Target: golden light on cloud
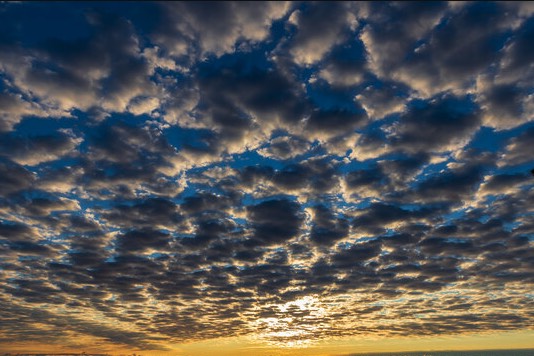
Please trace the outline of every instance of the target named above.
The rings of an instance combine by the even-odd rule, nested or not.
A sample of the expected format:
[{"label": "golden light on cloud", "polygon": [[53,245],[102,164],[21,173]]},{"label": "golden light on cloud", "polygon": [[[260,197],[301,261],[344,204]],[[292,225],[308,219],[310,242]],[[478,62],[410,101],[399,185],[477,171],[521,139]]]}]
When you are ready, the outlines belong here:
[{"label": "golden light on cloud", "polygon": [[273,347],[292,348],[305,348],[314,345],[318,340],[316,336],[321,326],[317,321],[325,315],[325,309],[321,307],[319,301],[316,297],[307,296],[279,305],[272,305],[279,310],[276,317],[259,318],[253,324],[253,328],[259,331],[257,336],[259,340],[264,340]]}]

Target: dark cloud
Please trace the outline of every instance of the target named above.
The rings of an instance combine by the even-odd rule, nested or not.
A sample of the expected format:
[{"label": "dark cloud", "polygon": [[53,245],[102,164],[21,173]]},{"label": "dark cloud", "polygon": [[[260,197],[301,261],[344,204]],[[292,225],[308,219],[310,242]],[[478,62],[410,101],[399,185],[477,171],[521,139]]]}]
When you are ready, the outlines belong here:
[{"label": "dark cloud", "polygon": [[[363,39],[380,74],[391,75],[427,95],[451,88],[470,86],[476,77],[500,61],[500,53],[514,25],[514,11],[506,11],[501,3],[473,3],[455,7],[446,12],[445,3],[428,3],[425,7],[407,3],[400,6],[382,5],[390,10],[385,12],[380,16],[370,16],[371,22],[364,30]],[[396,15],[410,10],[404,18]],[[391,14],[395,14],[395,20],[390,19]],[[408,22],[406,17],[413,20]],[[401,17],[403,22],[398,24]]]},{"label": "dark cloud", "polygon": [[429,253],[437,255],[438,254],[451,254],[464,255],[472,253],[476,251],[474,248],[472,241],[459,239],[449,239],[434,237],[430,237],[420,242],[420,246],[422,247],[423,251]]},{"label": "dark cloud", "polygon": [[140,95],[149,95],[154,92],[154,88],[148,78],[151,69],[140,53],[139,42],[132,24],[124,18],[104,11],[87,11],[86,19],[92,28],[90,35],[72,39],[49,38],[25,55],[31,60],[18,67],[16,63],[9,63],[6,69],[8,73],[15,76],[15,82],[23,92],[36,96],[47,111],[55,116],[58,109],[62,115],[69,116],[68,112],[73,109],[87,110],[98,105],[106,111],[126,111],[130,100]]},{"label": "dark cloud", "polygon": [[145,158],[150,159],[151,154],[156,160],[162,154],[172,152],[172,149],[164,138],[155,130],[150,130],[150,128],[144,128],[131,126],[124,123],[119,123],[112,125],[105,123],[99,127],[99,129],[91,140],[93,141],[92,148],[93,158],[99,160],[117,162],[119,163],[132,161]]},{"label": "dark cloud", "polygon": [[95,231],[99,230],[100,226],[97,222],[82,215],[68,215],[69,229],[71,230],[85,232]]},{"label": "dark cloud", "polygon": [[416,196],[421,197],[426,201],[445,201],[460,202],[471,193],[473,193],[481,182],[482,178],[483,167],[475,165],[473,166],[466,166],[440,174],[433,175],[427,179],[420,182],[414,192]]},{"label": "dark cloud", "polygon": [[38,236],[36,230],[24,224],[18,223],[1,223],[0,228],[0,236],[7,239],[12,240],[10,239],[17,240],[32,240]]},{"label": "dark cloud", "polygon": [[369,243],[356,244],[348,248],[343,250],[336,254],[332,258],[332,267],[336,268],[345,269],[350,269],[354,268],[356,270],[366,261],[371,259],[377,256],[380,252],[380,245],[374,242],[367,242]]},{"label": "dark cloud", "polygon": [[76,139],[64,133],[59,132],[54,135],[46,135],[30,137],[22,137],[9,134],[2,135],[0,138],[0,154],[4,155],[21,164],[26,165],[33,165],[52,160],[58,159],[73,153],[78,143]]},{"label": "dark cloud", "polygon": [[375,166],[368,169],[357,170],[348,172],[344,177],[344,182],[346,186],[346,190],[350,193],[355,193],[361,196],[368,196],[369,194],[373,194],[377,192],[382,192],[384,185],[388,183],[390,179],[388,177],[379,166]]},{"label": "dark cloud", "polygon": [[[193,239],[182,239],[182,244],[189,246],[204,246],[214,240],[218,240],[229,235],[236,228],[236,224],[228,218],[212,216],[206,214],[197,219],[195,235]],[[210,260],[215,260],[219,259],[217,255],[219,255],[224,259],[225,254],[231,253],[231,245],[229,249],[223,245],[214,246],[213,256],[209,256]],[[216,248],[220,246],[220,250]]]},{"label": "dark cloud", "polygon": [[513,84],[502,84],[498,85],[495,85],[486,92],[483,97],[485,101],[485,109],[492,118],[491,120],[498,117],[502,118],[511,117],[518,121],[517,123],[521,123],[520,119],[525,113],[526,109],[523,103],[524,98],[528,95],[519,87]]},{"label": "dark cloud", "polygon": [[245,129],[251,126],[250,115],[262,121],[271,120],[278,118],[283,123],[298,123],[304,116],[306,106],[302,90],[293,78],[274,68],[268,68],[264,69],[258,66],[247,64],[242,59],[236,58],[235,62],[228,66],[220,68],[208,68],[200,73],[200,89],[204,96],[201,100],[205,100],[210,106],[215,124],[226,130]]},{"label": "dark cloud", "polygon": [[263,243],[268,245],[282,243],[296,236],[299,231],[303,219],[300,212],[300,207],[298,203],[290,201],[286,198],[268,200],[253,206],[247,208],[248,215],[255,232],[254,237]]},{"label": "dark cloud", "polygon": [[502,63],[502,73],[505,77],[510,76],[515,79],[520,81],[520,84],[524,84],[523,80],[529,80],[533,74],[530,64],[534,58],[534,52],[529,44],[529,39],[534,33],[534,22],[531,17],[523,22],[517,31],[511,39],[510,43],[506,47],[505,53],[506,53]]},{"label": "dark cloud", "polygon": [[519,185],[528,183],[530,177],[525,173],[520,174],[504,174],[492,176],[487,180],[486,180],[480,190],[487,194],[504,194],[515,191]]},{"label": "dark cloud", "polygon": [[480,121],[478,109],[468,98],[459,98],[452,96],[446,95],[427,102],[423,101],[414,102],[408,110],[391,128],[391,132],[388,137],[393,145],[411,153],[445,150],[453,148],[457,145],[467,142],[471,133],[479,127]]},{"label": "dark cloud", "polygon": [[177,56],[187,56],[193,54],[201,56],[208,54],[214,54],[218,56],[235,50],[239,42],[256,42],[266,40],[269,35],[271,23],[284,15],[288,8],[287,2],[257,4],[250,2],[229,2],[216,4],[208,2],[196,2],[194,3],[186,3],[164,4],[162,11],[162,20],[160,29],[153,35],[156,41],[164,45],[171,54]]},{"label": "dark cloud", "polygon": [[29,241],[11,241],[9,244],[9,248],[14,251],[20,255],[33,255],[42,256],[53,255],[53,250],[49,247],[45,245],[36,243]]},{"label": "dark cloud", "polygon": [[383,233],[389,224],[404,224],[413,219],[418,219],[423,220],[439,212],[443,209],[441,206],[433,206],[429,205],[412,209],[403,208],[397,205],[382,203],[373,203],[359,214],[353,221],[353,228],[359,231],[375,234]]},{"label": "dark cloud", "polygon": [[285,166],[284,168],[275,172],[273,178],[272,177],[274,183],[284,189],[291,189],[308,187],[310,190],[320,192],[325,192],[334,187],[337,182],[337,164],[324,159],[315,159],[305,161],[299,164]]},{"label": "dark cloud", "polygon": [[304,153],[311,148],[311,145],[303,139],[297,136],[282,136],[271,140],[266,148],[259,151],[260,154],[267,157],[271,157],[277,159],[288,159],[300,155]]},{"label": "dark cloud", "polygon": [[311,159],[295,164],[289,164],[281,168],[276,170],[271,167],[255,167],[249,166],[240,171],[240,175],[243,183],[250,187],[255,187],[260,183],[272,185],[282,192],[289,191],[300,191],[304,194],[308,194],[312,196],[326,194],[336,189],[338,185],[339,181],[338,163],[327,159]]},{"label": "dark cloud", "polygon": [[121,235],[117,239],[117,250],[120,252],[142,252],[148,250],[146,249],[165,250],[169,245],[169,234],[159,231],[146,228],[141,230],[133,230]]},{"label": "dark cloud", "polygon": [[325,2],[312,3],[308,4],[292,13],[290,20],[297,27],[297,32],[291,42],[290,52],[296,63],[303,65],[308,65],[318,61],[335,45],[339,43],[343,38],[344,32],[350,28],[351,24],[350,11],[350,3],[337,3],[329,4]]},{"label": "dark cloud", "polygon": [[351,35],[348,41],[337,46],[324,59],[321,66],[322,68],[319,73],[319,77],[325,80],[331,85],[335,87],[340,86],[352,86],[360,84],[366,79],[367,73],[367,54],[363,43]]},{"label": "dark cloud", "polygon": [[461,9],[452,17],[446,19],[442,27],[437,27],[430,40],[430,47],[421,49],[418,55],[424,58],[427,51],[436,59],[435,67],[443,71],[444,79],[464,77],[475,74],[489,65],[495,58],[494,52],[501,45],[504,40],[502,31],[499,27],[504,25],[509,15],[503,14],[499,3],[489,3],[485,4],[470,4]]},{"label": "dark cloud", "polygon": [[371,3],[366,12],[370,22],[364,29],[361,35],[372,60],[379,71],[389,74],[391,70],[399,66],[409,51],[415,49],[415,42],[426,35],[428,31],[432,29],[443,15],[447,4],[443,2],[427,2],[422,6],[414,2],[404,2],[402,3]]},{"label": "dark cloud", "polygon": [[0,193],[3,197],[13,193],[19,192],[22,190],[27,189],[31,187],[35,177],[32,173],[23,167],[7,159],[0,159]]},{"label": "dark cloud", "polygon": [[310,235],[310,239],[317,244],[329,245],[347,236],[349,232],[349,223],[347,219],[343,217],[336,217],[330,209],[323,205],[319,205],[313,208],[314,215],[312,229]]},{"label": "dark cloud", "polygon": [[380,83],[368,86],[360,93],[356,97],[371,119],[379,119],[390,114],[403,111],[406,98],[409,92],[409,88],[399,83],[394,82],[390,83]]},{"label": "dark cloud", "polygon": [[381,160],[377,163],[389,181],[393,182],[397,186],[403,186],[417,175],[420,171],[426,167],[429,162],[429,157],[426,152],[391,160]]},{"label": "dark cloud", "polygon": [[79,206],[76,201],[63,198],[58,199],[54,197],[50,198],[40,197],[39,198],[14,200],[13,210],[26,216],[38,219],[48,219],[48,223],[53,224],[51,214],[56,216],[61,212],[74,211],[79,210]]},{"label": "dark cloud", "polygon": [[519,135],[510,139],[508,144],[505,150],[501,160],[499,163],[504,166],[510,166],[527,163],[533,159],[529,153],[530,143],[534,137],[534,128],[529,128],[523,132]]},{"label": "dark cloud", "polygon": [[23,99],[22,95],[19,95],[7,92],[0,92],[0,118],[2,119],[0,122],[0,132],[9,131],[25,116],[29,115],[42,114],[39,109],[39,108]]},{"label": "dark cloud", "polygon": [[158,226],[173,228],[177,228],[182,221],[183,218],[177,210],[177,206],[171,201],[161,198],[150,198],[131,206],[127,205],[119,205],[110,211],[104,210],[102,215],[106,220],[114,225],[126,228],[133,226],[151,227]]},{"label": "dark cloud", "polygon": [[338,134],[350,132],[359,126],[363,126],[366,118],[365,112],[360,108],[360,111],[353,112],[346,110],[314,110],[307,121],[307,125],[311,130],[329,133],[338,133]]},{"label": "dark cloud", "polygon": [[229,209],[239,202],[239,197],[233,194],[226,195],[217,195],[210,192],[200,192],[192,196],[185,197],[183,202],[180,207],[185,211],[191,214],[198,214],[207,211],[220,210],[224,211]]}]

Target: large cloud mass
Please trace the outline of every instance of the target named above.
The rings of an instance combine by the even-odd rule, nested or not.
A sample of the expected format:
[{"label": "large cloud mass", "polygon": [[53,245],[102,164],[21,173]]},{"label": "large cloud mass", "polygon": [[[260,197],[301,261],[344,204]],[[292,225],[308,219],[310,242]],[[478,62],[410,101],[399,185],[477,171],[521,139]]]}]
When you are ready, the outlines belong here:
[{"label": "large cloud mass", "polygon": [[533,45],[534,20],[530,3],[480,2],[443,3],[259,2],[98,3],[7,3],[0,4],[0,253],[0,347],[32,341],[72,348],[95,344],[107,351],[117,347],[145,350],[166,350],[173,344],[233,336],[253,336],[274,344],[305,343],[334,337],[436,335],[532,329],[533,245],[534,157]]}]

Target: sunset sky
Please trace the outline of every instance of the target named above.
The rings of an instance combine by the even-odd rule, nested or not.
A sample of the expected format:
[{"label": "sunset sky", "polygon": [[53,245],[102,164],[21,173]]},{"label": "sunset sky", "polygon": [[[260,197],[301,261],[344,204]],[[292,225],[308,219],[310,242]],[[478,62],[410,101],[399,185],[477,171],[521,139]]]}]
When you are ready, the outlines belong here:
[{"label": "sunset sky", "polygon": [[372,351],[534,348],[534,121],[534,6],[532,2],[119,2],[1,2],[0,11],[0,352],[73,352],[156,355],[346,355]]}]

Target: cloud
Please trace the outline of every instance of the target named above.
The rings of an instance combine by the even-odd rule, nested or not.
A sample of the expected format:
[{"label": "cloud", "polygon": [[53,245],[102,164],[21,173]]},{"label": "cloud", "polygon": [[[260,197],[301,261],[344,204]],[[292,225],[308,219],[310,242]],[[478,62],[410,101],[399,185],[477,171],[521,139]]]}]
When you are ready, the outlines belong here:
[{"label": "cloud", "polygon": [[380,86],[369,86],[354,98],[359,101],[371,119],[380,119],[390,114],[403,112],[405,108],[406,90],[400,85],[393,83],[385,83]]},{"label": "cloud", "polygon": [[21,121],[23,117],[33,115],[46,115],[45,111],[40,109],[40,107],[34,103],[25,101],[22,95],[6,92],[0,93],[0,116],[2,120],[0,124],[0,131],[10,131],[17,123]]},{"label": "cloud", "polygon": [[330,209],[323,205],[319,205],[313,208],[312,229],[310,235],[310,239],[316,243],[328,245],[347,236],[349,232],[349,224],[348,219],[341,217],[336,217]]},{"label": "cloud", "polygon": [[23,167],[11,161],[3,158],[0,162],[0,177],[1,185],[0,192],[4,197],[10,194],[19,192],[23,190],[31,187],[34,180],[34,175],[29,171]]},{"label": "cloud", "polygon": [[322,59],[324,55],[330,51],[332,47],[339,43],[343,38],[343,32],[353,26],[356,20],[354,16],[350,11],[351,4],[347,3],[342,3],[328,4],[321,2],[309,4],[303,9],[295,10],[291,15],[289,22],[295,25],[297,32],[291,42],[291,46],[289,51],[295,62],[300,65],[310,65]]},{"label": "cloud", "polygon": [[106,221],[116,226],[127,228],[131,226],[137,226],[161,228],[169,227],[170,228],[175,228],[182,222],[182,217],[178,211],[176,205],[171,201],[161,198],[149,198],[144,201],[138,203],[134,205],[118,205],[111,211],[104,210],[102,215]]},{"label": "cloud", "polygon": [[321,67],[322,68],[319,72],[319,78],[326,80],[330,85],[337,86],[352,86],[361,84],[366,78],[368,68],[367,57],[367,53],[362,42],[350,37],[348,41],[335,46],[329,54],[322,60]]},{"label": "cloud", "polygon": [[32,240],[37,237],[37,231],[31,227],[24,224],[18,223],[13,223],[9,224],[3,223],[0,226],[0,236],[9,239]]},{"label": "cloud", "polygon": [[140,230],[132,230],[118,237],[117,246],[117,250],[124,253],[133,252],[142,252],[148,249],[160,250],[161,249],[165,250],[169,245],[169,235],[165,233],[147,228]]},{"label": "cloud", "polygon": [[365,233],[378,234],[385,233],[387,228],[398,228],[398,225],[403,225],[412,220],[416,219],[423,223],[427,217],[428,217],[439,212],[441,207],[437,206],[425,206],[425,207],[413,210],[404,209],[398,206],[378,202],[373,204],[355,217],[353,221],[353,226],[356,231]]},{"label": "cloud", "polygon": [[70,116],[70,111],[74,109],[88,110],[95,105],[107,111],[125,111],[130,101],[138,96],[154,92],[154,87],[148,79],[150,68],[140,54],[139,43],[131,23],[120,17],[95,11],[87,13],[87,20],[94,30],[88,37],[71,40],[52,38],[32,49],[14,48],[25,58],[25,62],[19,62],[14,58],[8,58],[3,67],[13,86],[25,96],[35,98],[42,109],[22,109],[21,104],[11,104],[12,110],[18,109],[23,115],[44,112],[38,116]]},{"label": "cloud", "polygon": [[410,153],[417,152],[427,152],[449,150],[461,147],[469,141],[469,137],[479,126],[480,122],[479,109],[467,98],[459,98],[446,95],[429,101],[415,101],[407,111],[392,126],[385,128],[389,141],[395,146]]},{"label": "cloud", "polygon": [[[417,6],[404,16],[396,17],[412,7],[408,4],[397,5],[383,4],[386,9],[380,16],[370,14],[369,23],[360,34],[371,59],[371,66],[376,73],[385,77],[390,77],[407,85],[415,90],[419,96],[428,97],[443,91],[460,92],[465,89],[476,93],[484,111],[484,124],[501,129],[514,127],[528,121],[532,110],[531,97],[521,79],[517,77],[508,69],[508,63],[515,61],[511,67],[528,77],[530,70],[522,64],[529,52],[524,45],[523,39],[530,30],[530,21],[518,16],[519,8],[509,8],[505,10],[503,5],[498,3],[472,4],[445,7],[443,3],[433,3],[426,6]],[[513,107],[505,103],[515,103]],[[499,68],[496,72],[490,68]],[[402,18],[402,22],[395,22]]]},{"label": "cloud", "polygon": [[506,194],[513,193],[517,192],[522,183],[528,183],[529,176],[525,173],[522,174],[504,174],[487,177],[484,182],[480,187],[480,191],[486,194]]},{"label": "cloud", "polygon": [[336,110],[314,110],[309,118],[308,117],[307,124],[308,128],[313,131],[317,131],[323,133],[342,133],[353,130],[364,123],[366,118],[365,112],[362,110],[354,112],[336,109]]},{"label": "cloud", "polygon": [[45,162],[59,159],[72,153],[78,144],[82,142],[82,139],[74,137],[66,133],[58,132],[50,135],[43,135],[31,137],[18,136],[13,134],[5,134],[1,136],[0,153],[11,158],[14,161],[22,165],[28,165],[33,166]]},{"label": "cloud", "polygon": [[529,162],[531,160],[531,156],[527,153],[528,152],[529,143],[534,136],[534,129],[531,128],[526,130],[519,135],[510,139],[508,144],[499,162],[499,165],[508,166],[516,165]]},{"label": "cloud", "polygon": [[218,56],[232,52],[238,48],[238,42],[255,43],[267,39],[272,22],[284,16],[289,7],[289,2],[282,2],[258,4],[250,2],[231,2],[216,4],[197,2],[194,3],[172,4],[162,4],[164,15],[160,30],[154,34],[155,40],[165,46],[172,55],[179,56],[188,55],[189,47],[201,49],[197,55],[202,57],[211,54]]},{"label": "cloud", "polygon": [[293,202],[285,198],[277,199],[268,200],[248,208],[248,214],[255,230],[254,237],[264,244],[270,245],[284,242],[296,236],[299,231],[302,220],[298,203]]},{"label": "cloud", "polygon": [[269,157],[277,159],[288,159],[302,154],[309,150],[311,145],[303,139],[297,136],[280,136],[282,137],[277,137],[271,140],[265,148],[258,150],[258,153],[265,157]]},{"label": "cloud", "polygon": [[402,65],[407,54],[416,49],[416,41],[423,38],[438,24],[446,9],[446,4],[442,2],[435,2],[419,6],[413,3],[381,3],[371,4],[366,12],[370,22],[361,32],[360,36],[370,56],[371,66],[376,72],[387,77],[391,75],[394,70]]},{"label": "cloud", "polygon": [[526,3],[321,3],[139,3],[56,4],[48,7],[28,2],[0,7],[0,303],[0,349],[30,341],[76,349],[97,345],[104,353],[126,348],[153,352],[184,343],[242,336],[270,345],[309,345],[333,338],[439,336],[529,329],[532,276],[532,141],[532,7]]},{"label": "cloud", "polygon": [[350,194],[355,193],[360,197],[377,196],[381,194],[383,186],[389,179],[380,168],[377,166],[370,169],[350,171],[344,177],[344,191]]}]

